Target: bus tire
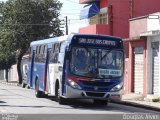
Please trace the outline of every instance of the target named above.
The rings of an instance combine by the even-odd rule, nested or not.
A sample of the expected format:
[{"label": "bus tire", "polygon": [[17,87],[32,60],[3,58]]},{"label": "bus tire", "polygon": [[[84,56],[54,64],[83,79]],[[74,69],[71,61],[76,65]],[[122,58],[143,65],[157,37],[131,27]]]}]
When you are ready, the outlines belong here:
[{"label": "bus tire", "polygon": [[30,87],[27,83],[26,88],[29,89],[30,89]]},{"label": "bus tire", "polygon": [[21,86],[23,87],[21,88],[24,88],[26,87],[26,85],[23,81]]},{"label": "bus tire", "polygon": [[36,80],[35,85],[35,95],[37,98],[41,98],[43,95],[42,91],[39,91],[39,87],[38,80]]},{"label": "bus tire", "polygon": [[62,98],[60,95],[60,88],[59,90],[60,86],[59,88],[59,82],[56,82],[55,93],[56,101],[60,103],[58,104],[62,104],[61,105],[65,104],[65,98]]},{"label": "bus tire", "polygon": [[94,99],[93,102],[95,105],[108,105],[108,100],[102,100]]}]

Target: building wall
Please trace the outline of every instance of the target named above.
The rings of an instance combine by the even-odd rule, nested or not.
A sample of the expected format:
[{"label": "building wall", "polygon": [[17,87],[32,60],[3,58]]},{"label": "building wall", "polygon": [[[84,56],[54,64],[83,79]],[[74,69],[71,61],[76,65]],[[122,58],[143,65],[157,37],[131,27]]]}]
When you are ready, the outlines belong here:
[{"label": "building wall", "polygon": [[149,31],[160,30],[160,12],[156,13],[154,13],[149,15],[147,21],[147,31]]},{"label": "building wall", "polygon": [[129,87],[129,72],[130,74],[129,70],[130,72],[129,63],[129,41],[124,40],[123,42],[124,48],[125,57],[124,70],[124,93],[127,94],[129,93],[129,89],[132,87]]},{"label": "building wall", "polygon": [[152,13],[159,12],[160,10],[160,5],[159,7],[160,3],[160,0],[133,0],[134,5],[133,6],[133,17],[135,17],[144,16]]},{"label": "building wall", "polygon": [[[111,5],[112,5],[113,23],[112,22],[113,26],[113,36],[118,36],[124,38],[128,38],[129,36],[129,13],[130,15],[129,8],[129,1],[127,0],[123,0],[123,2],[120,0],[108,0],[108,6]],[[112,13],[107,13],[110,14]],[[111,21],[110,19],[109,21]],[[110,22],[109,23],[110,25]]]},{"label": "building wall", "polygon": [[[112,35],[117,36],[124,38],[128,38],[129,36],[129,19],[131,18],[140,17],[138,16],[143,16],[160,11],[160,7],[159,6],[160,4],[160,0],[122,0],[100,0],[100,7],[102,8],[107,6],[108,8],[110,4],[111,6],[112,4],[112,15],[111,15],[108,10],[108,16],[109,21],[108,23],[110,27],[105,29],[109,29],[109,33],[105,33],[108,35]],[[111,16],[113,17],[113,22],[111,22],[112,20],[110,19],[109,18]],[[88,0],[80,0],[81,2],[84,1],[90,1]],[[89,29],[85,31],[85,33],[89,32]],[[113,34],[110,34],[110,31],[113,31]],[[80,33],[83,31],[79,31]],[[113,25],[110,24],[112,23]]]},{"label": "building wall", "polygon": [[[153,64],[152,57],[152,47],[151,46],[152,42],[154,42],[159,41],[160,43],[160,35],[155,35],[153,36],[149,36],[147,39],[147,55],[148,53],[147,60],[147,94],[152,94],[153,92],[153,87],[152,89],[153,84],[152,86],[153,82],[152,84],[153,79],[152,72],[153,74],[153,69],[151,68],[153,68],[152,64],[153,66],[152,62]],[[160,85],[160,77],[159,79],[159,87]],[[160,94],[160,88],[159,90],[159,96]],[[160,46],[159,47],[160,49]],[[160,61],[159,62],[160,64]],[[160,69],[160,66],[159,67]]]},{"label": "building wall", "polygon": [[[108,7],[111,4],[113,7],[113,34],[114,36],[118,36],[124,38],[128,38],[129,36],[129,19],[132,18],[143,16],[160,11],[160,6],[159,8],[160,2],[160,0],[122,0],[124,1],[118,0],[108,0]],[[143,27],[143,25],[140,25],[140,27]],[[130,2],[133,1],[133,3]]]},{"label": "building wall", "polygon": [[100,8],[103,8],[107,6],[108,2],[108,0],[101,0],[100,4]]},{"label": "building wall", "polygon": [[129,86],[129,93],[132,93],[134,88],[134,48],[139,47],[144,47],[143,55],[144,53],[143,62],[144,60],[143,69],[144,73],[143,78],[143,84],[144,82],[143,91],[143,95],[146,96],[146,88],[147,84],[146,79],[147,74],[146,67],[147,69],[146,62],[146,57],[147,55],[146,50],[147,52],[146,40],[142,40],[138,39],[137,40],[133,40],[129,42],[129,70],[130,68],[129,73],[129,80],[128,78],[129,84],[128,82]]},{"label": "building wall", "polygon": [[[143,56],[144,61],[144,65],[143,67],[144,73],[143,80],[144,84],[143,89],[143,95],[146,96],[146,94],[150,92],[150,88],[146,88],[148,87],[150,83],[149,79],[151,79],[151,75],[150,74],[147,70],[151,70],[151,65],[150,67],[147,65],[151,63],[147,60],[147,56],[151,51],[147,47],[149,43],[146,42],[147,40],[140,39],[140,35],[143,32],[145,32],[149,30],[153,30],[153,27],[156,31],[158,27],[159,29],[160,24],[158,25],[157,25],[159,21],[157,20],[145,19],[138,21],[132,21],[131,25],[128,21],[132,18],[144,16],[160,11],[160,0],[109,0],[100,0],[100,4],[101,8],[105,6],[107,6],[108,10],[107,17],[108,15],[108,23],[106,29],[108,29],[106,34],[111,35],[118,36],[123,38],[136,37],[138,37],[139,39],[133,40],[133,38],[131,38],[127,41],[124,41],[125,53],[125,72],[124,76],[125,82],[125,86],[127,86],[124,91],[125,93],[129,93],[133,92],[134,78],[134,48],[137,47],[144,47],[144,52],[143,50],[144,58]],[[86,26],[86,29],[81,29],[80,33],[89,33],[92,31],[97,34],[97,27],[95,27],[96,30],[91,29],[93,30],[87,28]],[[112,9],[110,12],[110,5],[112,5]],[[152,24],[156,22],[156,25]]]},{"label": "building wall", "polygon": [[83,34],[83,33],[86,34],[107,34],[109,31],[110,30],[106,28],[110,27],[108,25],[96,24],[94,25],[92,25],[85,27],[79,29],[79,32]]},{"label": "building wall", "polygon": [[132,38],[132,37],[136,37],[140,36],[140,34],[147,31],[147,18],[145,17],[143,18],[139,18],[131,20],[130,21],[130,28],[131,28],[129,33],[129,37]]},{"label": "building wall", "polygon": [[5,70],[0,70],[0,80],[5,80]]},{"label": "building wall", "polygon": [[[123,2],[120,0],[100,0],[100,6],[101,8],[108,7],[108,8],[107,12],[108,10],[107,17],[109,18],[106,18],[108,22],[108,24],[106,24],[110,27],[106,28],[108,32],[106,33],[105,34],[110,35],[116,36],[124,38],[128,38],[129,36],[129,13],[130,15],[129,8],[129,0],[123,0]],[[90,29],[87,28],[89,27],[85,27],[85,29],[81,28],[79,29],[79,33],[90,33]],[[98,31],[102,32],[99,30],[91,30],[94,32],[91,32],[96,34],[97,33],[93,31]],[[109,6],[112,5],[112,11]],[[103,32],[98,34],[104,34]],[[99,28],[94,28],[97,29]],[[104,23],[103,25],[105,25]]]},{"label": "building wall", "polygon": [[18,81],[18,76],[17,69],[17,65],[15,64],[14,66],[13,64],[9,70],[8,77],[9,82],[10,81]]}]

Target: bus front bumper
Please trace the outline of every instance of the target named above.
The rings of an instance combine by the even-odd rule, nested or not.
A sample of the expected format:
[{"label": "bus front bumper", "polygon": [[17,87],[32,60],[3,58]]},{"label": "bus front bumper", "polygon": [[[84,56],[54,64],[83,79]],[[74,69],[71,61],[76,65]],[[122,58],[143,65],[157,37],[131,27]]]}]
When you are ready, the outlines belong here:
[{"label": "bus front bumper", "polygon": [[62,97],[68,98],[72,98],[85,99],[95,99],[110,100],[108,99],[113,100],[121,100],[122,94],[122,90],[121,90],[117,92],[102,92],[90,91],[86,91],[72,88],[71,86],[66,86],[66,92],[65,96]]}]

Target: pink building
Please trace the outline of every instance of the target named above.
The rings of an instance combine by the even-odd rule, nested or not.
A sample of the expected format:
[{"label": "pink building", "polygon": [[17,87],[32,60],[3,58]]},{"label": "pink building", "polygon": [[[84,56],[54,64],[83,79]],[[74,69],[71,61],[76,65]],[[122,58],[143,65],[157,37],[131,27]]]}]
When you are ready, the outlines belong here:
[{"label": "pink building", "polygon": [[79,0],[80,5],[81,4],[86,4],[90,5],[86,7],[81,12],[81,18],[84,19],[89,19],[89,21],[90,25],[79,29],[79,33],[90,33],[111,35],[121,37],[124,39],[125,55],[125,73],[124,77],[125,81],[124,93],[136,93],[141,94],[145,96],[148,94],[148,88],[147,88],[149,81],[148,83],[147,66],[147,37],[142,37],[141,38],[140,33],[148,31],[147,30],[147,23],[146,19],[141,19],[143,18],[147,18],[148,15],[156,12],[160,11],[160,0]]}]

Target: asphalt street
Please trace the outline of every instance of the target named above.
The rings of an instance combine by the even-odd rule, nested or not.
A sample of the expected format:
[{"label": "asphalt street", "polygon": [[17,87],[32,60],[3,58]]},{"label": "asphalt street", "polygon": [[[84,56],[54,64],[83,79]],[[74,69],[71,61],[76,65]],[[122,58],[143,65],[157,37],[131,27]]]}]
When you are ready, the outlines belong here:
[{"label": "asphalt street", "polygon": [[106,120],[106,118],[115,119],[127,119],[126,115],[132,114],[136,115],[153,114],[160,115],[160,112],[158,112],[141,108],[138,108],[131,106],[120,105],[120,104],[109,103],[108,106],[94,105],[91,100],[69,100],[66,105],[60,105],[55,101],[54,97],[36,98],[34,94],[36,92],[32,89],[22,88],[18,86],[8,85],[4,84],[0,84],[0,113],[5,119],[4,115],[9,115],[7,114],[13,115],[17,115],[24,120],[27,120],[28,117],[39,120],[45,118],[46,120],[50,118],[59,119],[63,120],[63,119],[68,117],[68,120],[76,119],[77,120],[82,120],[86,118],[88,120],[90,119],[95,120]]}]

